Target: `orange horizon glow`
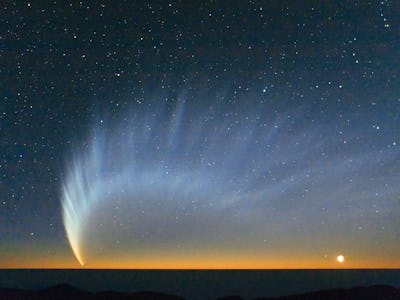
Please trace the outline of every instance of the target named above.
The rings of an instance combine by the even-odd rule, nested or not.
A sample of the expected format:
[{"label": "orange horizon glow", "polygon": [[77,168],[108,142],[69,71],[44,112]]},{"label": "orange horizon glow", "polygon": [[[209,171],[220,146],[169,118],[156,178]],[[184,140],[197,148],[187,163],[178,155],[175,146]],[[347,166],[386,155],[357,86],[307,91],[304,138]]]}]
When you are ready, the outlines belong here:
[{"label": "orange horizon glow", "polygon": [[121,270],[125,269],[134,270],[293,270],[308,269],[313,270],[322,269],[396,269],[400,268],[399,262],[392,260],[370,261],[355,261],[347,260],[343,263],[338,263],[335,256],[333,255],[325,261],[320,261],[309,259],[305,259],[301,261],[288,261],[283,258],[279,258],[261,261],[257,258],[217,259],[198,258],[197,260],[184,260],[172,259],[162,260],[132,261],[132,259],[118,260],[97,260],[82,266],[72,257],[54,257],[50,259],[31,259],[27,257],[0,262],[0,269],[100,269]]},{"label": "orange horizon glow", "polygon": [[[29,251],[24,247],[18,244],[12,245],[3,245],[2,254],[0,261],[0,269],[100,269],[161,270],[262,270],[337,269],[400,269],[400,262],[397,251],[386,252],[384,256],[379,254],[379,249],[370,249],[364,252],[353,250],[355,249],[324,251],[320,248],[306,249],[287,247],[272,251],[247,248],[216,249],[184,251],[179,252],[165,249],[155,249],[141,252],[137,251],[120,252],[114,251],[98,254],[87,253],[86,258],[87,264],[81,266],[67,245],[55,245],[42,242],[36,244],[32,244]],[[338,255],[343,255],[345,259],[342,264],[337,261]]]}]

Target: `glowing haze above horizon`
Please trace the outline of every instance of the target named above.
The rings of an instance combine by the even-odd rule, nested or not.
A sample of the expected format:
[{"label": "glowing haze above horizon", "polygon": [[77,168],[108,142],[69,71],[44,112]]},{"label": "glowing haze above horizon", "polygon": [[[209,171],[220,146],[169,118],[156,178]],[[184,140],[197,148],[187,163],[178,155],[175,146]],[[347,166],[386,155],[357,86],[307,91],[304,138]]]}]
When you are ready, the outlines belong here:
[{"label": "glowing haze above horizon", "polygon": [[107,4],[99,3],[5,4],[7,32],[1,40],[0,54],[6,64],[0,74],[2,84],[0,110],[1,141],[0,176],[0,268],[92,268],[195,269],[382,268],[400,267],[400,101],[398,28],[400,24],[393,14],[390,1],[350,4],[309,2],[305,3],[243,2],[227,4],[223,2],[150,2],[144,4],[121,1]]}]

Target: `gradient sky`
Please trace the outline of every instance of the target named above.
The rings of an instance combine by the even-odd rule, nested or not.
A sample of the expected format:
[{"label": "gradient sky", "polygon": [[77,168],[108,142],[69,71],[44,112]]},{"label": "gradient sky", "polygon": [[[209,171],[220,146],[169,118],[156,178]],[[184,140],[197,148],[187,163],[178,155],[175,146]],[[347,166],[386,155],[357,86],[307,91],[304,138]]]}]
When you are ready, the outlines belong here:
[{"label": "gradient sky", "polygon": [[[4,27],[0,37],[0,268],[80,268],[79,259],[89,268],[400,268],[400,67],[399,4],[393,1],[287,1],[136,1],[82,2],[28,3],[7,2],[0,5],[0,20]],[[342,265],[335,260],[340,253],[346,258]]]}]

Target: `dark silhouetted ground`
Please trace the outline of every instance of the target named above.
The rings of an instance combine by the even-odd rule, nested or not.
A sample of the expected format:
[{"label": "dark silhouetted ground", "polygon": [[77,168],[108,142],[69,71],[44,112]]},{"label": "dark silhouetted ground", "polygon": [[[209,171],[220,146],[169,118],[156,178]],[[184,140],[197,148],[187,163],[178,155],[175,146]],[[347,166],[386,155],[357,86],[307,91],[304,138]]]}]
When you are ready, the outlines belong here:
[{"label": "dark silhouetted ground", "polygon": [[[116,299],[129,300],[184,300],[184,298],[177,296],[147,291],[131,293],[125,293],[109,291],[98,292],[94,293],[75,288],[69,285],[61,284],[37,291],[33,291],[14,289],[0,289],[0,300],[11,300],[70,300],[74,299],[89,300],[112,300]],[[381,285],[366,287],[357,287],[349,289],[340,289],[312,292],[298,295],[270,298],[259,298],[255,300],[348,300],[400,300],[400,289],[389,286]],[[241,297],[237,295],[219,298],[218,300],[245,300]]]}]

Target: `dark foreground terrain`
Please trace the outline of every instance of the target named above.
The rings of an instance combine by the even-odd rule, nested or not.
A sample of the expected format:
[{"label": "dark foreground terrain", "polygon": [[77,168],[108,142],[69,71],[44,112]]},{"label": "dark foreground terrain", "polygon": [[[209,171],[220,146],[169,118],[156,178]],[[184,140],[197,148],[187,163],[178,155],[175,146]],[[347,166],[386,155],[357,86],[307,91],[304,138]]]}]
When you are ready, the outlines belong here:
[{"label": "dark foreground terrain", "polygon": [[[87,300],[107,299],[144,300],[184,300],[184,298],[178,296],[146,291],[131,293],[124,293],[109,291],[98,292],[94,293],[78,289],[68,285],[57,285],[52,287],[37,291],[22,290],[14,289],[0,289],[0,299],[14,300],[18,299],[43,300],[57,299],[62,300],[80,299]],[[374,299],[381,300],[391,300],[400,299],[400,289],[384,285],[377,285],[368,287],[357,287],[349,289],[340,289],[319,291],[296,295],[271,298],[258,298],[255,300],[323,300],[334,300],[338,299],[351,300],[370,300]],[[239,296],[229,296],[217,299],[219,300],[244,300]]]}]

